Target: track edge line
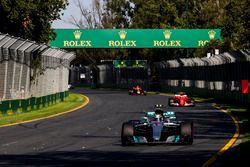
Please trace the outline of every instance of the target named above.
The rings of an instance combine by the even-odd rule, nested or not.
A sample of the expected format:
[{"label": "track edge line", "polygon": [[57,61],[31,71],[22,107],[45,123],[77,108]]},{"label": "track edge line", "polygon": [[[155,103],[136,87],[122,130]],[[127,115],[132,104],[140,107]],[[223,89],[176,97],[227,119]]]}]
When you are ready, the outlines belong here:
[{"label": "track edge line", "polygon": [[229,142],[224,145],[219,151],[203,164],[202,167],[208,167],[215,163],[215,162],[219,157],[220,156],[225,153],[225,152],[231,148],[238,138],[240,134],[240,127],[237,119],[230,113],[229,113],[225,110],[215,106],[215,104],[213,105],[212,106],[220,111],[225,113],[230,116],[233,121],[235,125],[235,132],[233,136],[229,141]]}]

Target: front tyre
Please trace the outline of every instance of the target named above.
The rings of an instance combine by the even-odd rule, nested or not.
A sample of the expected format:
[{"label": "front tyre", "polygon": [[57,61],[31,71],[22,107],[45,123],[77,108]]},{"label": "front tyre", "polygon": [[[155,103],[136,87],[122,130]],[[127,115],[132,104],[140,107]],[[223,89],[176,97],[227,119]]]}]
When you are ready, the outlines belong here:
[{"label": "front tyre", "polygon": [[193,132],[193,122],[188,122],[181,124],[181,135],[183,139],[183,143],[186,144],[192,145],[193,143],[193,137],[194,139],[193,135],[194,137]]},{"label": "front tyre", "polygon": [[123,123],[122,127],[121,136],[121,141],[123,146],[133,145],[132,144],[133,142],[134,128],[132,123],[125,122],[127,123]]}]

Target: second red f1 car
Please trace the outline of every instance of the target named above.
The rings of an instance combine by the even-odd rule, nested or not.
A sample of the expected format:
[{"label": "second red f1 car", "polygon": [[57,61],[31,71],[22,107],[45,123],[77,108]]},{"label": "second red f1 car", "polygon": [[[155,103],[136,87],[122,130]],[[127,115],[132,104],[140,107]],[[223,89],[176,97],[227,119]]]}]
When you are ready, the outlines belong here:
[{"label": "second red f1 car", "polygon": [[176,94],[175,95],[175,96],[169,98],[169,106],[195,106],[195,103],[194,99],[193,99],[189,97],[188,96],[185,92],[180,92]]}]

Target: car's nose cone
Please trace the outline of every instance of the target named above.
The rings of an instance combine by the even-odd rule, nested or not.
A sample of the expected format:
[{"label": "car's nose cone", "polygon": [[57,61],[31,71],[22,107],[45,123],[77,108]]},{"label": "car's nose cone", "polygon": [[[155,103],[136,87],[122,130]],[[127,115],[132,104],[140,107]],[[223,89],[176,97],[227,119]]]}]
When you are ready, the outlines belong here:
[{"label": "car's nose cone", "polygon": [[160,123],[156,122],[158,123],[154,123],[152,127],[153,129],[153,138],[155,141],[159,141],[161,137],[161,135],[162,127],[163,127],[161,123],[159,122]]}]

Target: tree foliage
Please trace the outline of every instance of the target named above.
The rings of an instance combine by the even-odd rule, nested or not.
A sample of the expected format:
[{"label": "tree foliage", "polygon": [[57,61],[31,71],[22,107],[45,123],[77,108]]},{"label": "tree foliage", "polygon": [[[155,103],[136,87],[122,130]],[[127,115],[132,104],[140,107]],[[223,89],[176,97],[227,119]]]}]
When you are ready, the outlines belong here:
[{"label": "tree foliage", "polygon": [[235,0],[231,0],[231,2],[226,6],[225,13],[222,19],[221,28],[222,26],[222,32],[224,39],[227,44],[228,51],[229,50],[235,50],[247,48],[249,49],[250,47],[250,39],[249,41],[250,33],[250,28],[249,30],[250,24],[250,12],[249,8],[250,0],[239,0],[241,1]]},{"label": "tree foliage", "polygon": [[[178,28],[205,28],[209,29],[214,28],[222,28],[222,41],[213,41],[204,48],[194,49],[133,49],[132,54],[136,53],[142,57],[155,61],[174,58],[200,56],[199,57],[205,56],[205,52],[212,49],[212,47],[216,48],[220,47],[221,51],[235,50],[245,48],[249,48],[249,26],[249,0],[240,0],[242,1],[234,0],[146,0],[104,0],[108,3],[107,8],[109,15],[111,15],[113,19],[113,26],[117,28]],[[134,57],[130,55],[129,58]]]},{"label": "tree foliage", "polygon": [[[118,22],[117,19],[107,8],[110,5],[120,5],[118,4],[108,4],[104,2],[104,3],[100,0],[93,0],[89,7],[84,2],[80,0],[76,1],[76,5],[80,10],[79,16],[80,14],[79,20],[74,17],[73,17],[68,21],[72,24],[77,27],[81,29],[92,29],[99,28],[97,29],[123,27],[122,24],[118,25],[114,24]],[[88,49],[80,48],[78,49],[73,49],[76,53],[76,58],[72,63],[72,64],[79,65],[79,64],[86,65],[86,64],[91,65],[95,68],[95,66],[103,60],[123,59],[127,58],[129,53],[127,49]]]},{"label": "tree foliage", "polygon": [[52,21],[60,18],[60,12],[65,9],[68,4],[68,0],[0,0],[0,19],[1,21],[0,32],[5,33],[11,34],[11,35],[33,40],[39,43],[47,43],[51,39],[55,37],[55,35],[51,29],[51,25]]},{"label": "tree foliage", "polygon": [[[151,61],[157,61],[176,58],[197,56],[202,57],[208,51],[214,48],[220,48],[221,52],[225,51],[249,48],[250,25],[249,23],[250,19],[249,0],[158,0],[93,0],[92,8],[88,10],[83,1],[77,0],[81,12],[80,15],[82,16],[80,20],[73,19],[71,23],[81,28],[169,28],[173,29],[177,28],[222,28],[222,40],[218,41],[212,41],[206,47],[197,49],[117,49],[87,50],[78,52],[82,54],[88,53],[84,60],[88,59],[88,62],[97,62],[102,59],[113,59],[117,58],[130,59],[147,59]],[[0,0],[0,19],[3,24],[0,28],[0,32],[4,33],[8,33],[12,35],[30,39],[42,43],[46,43],[55,36],[51,29],[51,25],[52,21],[60,18],[60,13],[68,4],[68,0]]]}]

